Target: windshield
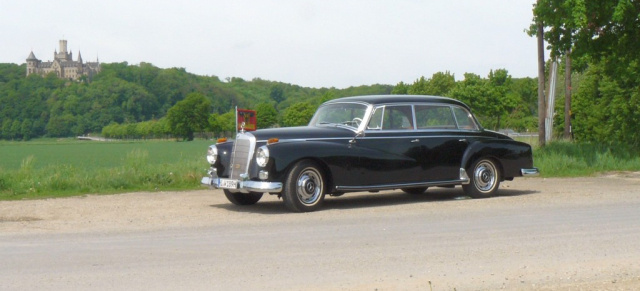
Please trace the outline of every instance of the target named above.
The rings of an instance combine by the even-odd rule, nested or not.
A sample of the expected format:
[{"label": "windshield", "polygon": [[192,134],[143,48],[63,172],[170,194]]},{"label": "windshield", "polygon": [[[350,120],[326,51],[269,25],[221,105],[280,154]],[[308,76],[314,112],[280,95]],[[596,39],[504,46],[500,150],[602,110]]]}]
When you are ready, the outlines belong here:
[{"label": "windshield", "polygon": [[357,129],[361,124],[367,109],[367,105],[356,103],[335,103],[322,106],[318,109],[309,125],[311,126],[344,125],[352,127]]}]

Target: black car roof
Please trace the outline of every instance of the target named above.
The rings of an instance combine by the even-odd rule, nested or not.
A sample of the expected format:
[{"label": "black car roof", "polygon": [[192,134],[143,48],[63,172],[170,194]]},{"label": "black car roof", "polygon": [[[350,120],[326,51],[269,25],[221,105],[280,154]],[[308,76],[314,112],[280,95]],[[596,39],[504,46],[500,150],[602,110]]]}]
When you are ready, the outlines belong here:
[{"label": "black car roof", "polygon": [[458,105],[464,107],[468,109],[469,107],[465,104],[458,100],[453,99],[445,97],[424,95],[368,95],[366,96],[357,96],[340,98],[331,100],[325,103],[327,104],[339,102],[362,102],[375,105],[378,104],[403,103],[434,103]]}]

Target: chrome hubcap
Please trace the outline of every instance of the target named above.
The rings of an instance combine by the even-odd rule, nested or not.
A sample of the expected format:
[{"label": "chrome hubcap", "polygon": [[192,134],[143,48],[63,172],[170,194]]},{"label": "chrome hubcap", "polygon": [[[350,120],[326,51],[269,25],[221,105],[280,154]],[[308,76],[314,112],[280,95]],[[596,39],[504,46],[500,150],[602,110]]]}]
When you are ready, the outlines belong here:
[{"label": "chrome hubcap", "polygon": [[321,176],[315,169],[305,169],[300,175],[297,181],[297,195],[300,200],[303,204],[315,204],[319,199],[322,193],[323,189],[322,181]]},{"label": "chrome hubcap", "polygon": [[489,192],[495,187],[497,179],[496,176],[496,169],[494,165],[490,162],[486,161],[481,161],[476,167],[474,173],[474,183],[477,189],[483,192]]}]

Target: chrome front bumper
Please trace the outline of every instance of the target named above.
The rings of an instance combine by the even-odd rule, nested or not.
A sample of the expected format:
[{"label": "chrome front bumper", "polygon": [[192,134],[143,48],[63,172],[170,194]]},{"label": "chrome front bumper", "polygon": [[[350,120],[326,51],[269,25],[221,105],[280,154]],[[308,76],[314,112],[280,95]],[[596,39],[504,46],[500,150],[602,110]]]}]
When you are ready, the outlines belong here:
[{"label": "chrome front bumper", "polygon": [[538,168],[532,168],[530,169],[521,169],[521,173],[523,177],[528,177],[539,176],[540,173],[539,172]]},{"label": "chrome front bumper", "polygon": [[[278,193],[282,191],[282,183],[278,182],[265,182],[261,181],[239,180],[235,180],[237,187],[233,188],[221,187],[221,178],[218,177],[215,171],[209,170],[209,176],[206,176],[201,179],[201,184],[214,188],[219,189],[226,189],[234,193],[243,193],[258,192],[263,193],[267,192],[272,193]],[[222,178],[222,180],[231,180]]]}]

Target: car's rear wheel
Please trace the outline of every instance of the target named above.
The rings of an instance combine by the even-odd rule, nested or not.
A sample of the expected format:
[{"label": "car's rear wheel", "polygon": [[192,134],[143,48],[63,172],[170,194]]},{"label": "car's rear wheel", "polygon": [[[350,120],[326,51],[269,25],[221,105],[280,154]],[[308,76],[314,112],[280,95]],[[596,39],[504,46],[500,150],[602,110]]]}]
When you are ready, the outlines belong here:
[{"label": "car's rear wheel", "polygon": [[315,162],[308,160],[304,160],[295,164],[288,174],[284,187],[282,196],[286,206],[291,210],[297,212],[308,212],[316,210],[320,208],[323,202],[325,194],[325,184],[323,171]]},{"label": "car's rear wheel", "polygon": [[422,194],[427,191],[428,187],[414,187],[412,188],[406,188],[400,189],[404,192],[408,194],[417,195]]},{"label": "car's rear wheel", "polygon": [[233,193],[226,189],[223,190],[223,191],[227,199],[231,202],[236,205],[251,205],[255,204],[262,198],[263,194],[264,193],[249,192],[251,193]]},{"label": "car's rear wheel", "polygon": [[467,171],[470,179],[470,183],[462,186],[467,195],[473,198],[484,198],[494,196],[498,189],[500,182],[500,171],[498,165],[493,159],[483,158],[474,162],[471,167]]}]

